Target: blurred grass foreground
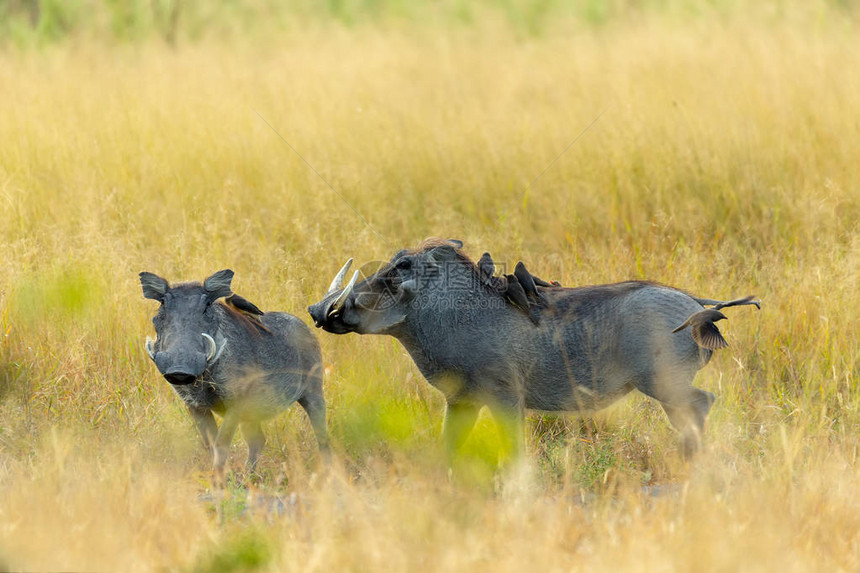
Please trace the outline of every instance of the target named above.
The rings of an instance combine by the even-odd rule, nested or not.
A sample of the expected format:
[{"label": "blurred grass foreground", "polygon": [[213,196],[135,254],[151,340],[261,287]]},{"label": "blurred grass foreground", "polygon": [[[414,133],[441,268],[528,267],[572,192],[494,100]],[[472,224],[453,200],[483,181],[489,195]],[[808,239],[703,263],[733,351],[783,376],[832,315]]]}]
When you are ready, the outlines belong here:
[{"label": "blurred grass foreground", "polygon": [[[0,570],[343,571],[392,570],[856,571],[860,566],[859,390],[860,154],[860,3],[849,1],[616,0],[398,1],[0,0],[0,535]],[[259,483],[247,488],[238,476],[221,495],[209,487],[209,456],[201,450],[192,421],[142,348],[155,307],[141,296],[137,273],[146,269],[173,280],[200,280],[223,267],[236,270],[234,288],[264,309],[290,311],[304,320],[346,258],[377,262],[430,236],[457,237],[475,259],[485,250],[510,268],[522,259],[535,274],[573,286],[639,278],[660,281],[706,297],[760,296],[763,310],[733,313],[722,329],[730,344],[697,376],[696,385],[718,395],[708,423],[704,451],[690,466],[681,462],[674,435],[660,407],[639,394],[590,417],[530,415],[528,457],[535,474],[520,490],[499,490],[494,473],[499,443],[492,419],[483,414],[450,480],[441,449],[442,397],[426,383],[396,340],[384,337],[332,336],[320,331],[334,460],[330,471],[319,470],[314,438],[303,412],[295,408],[268,424]],[[230,463],[241,468],[246,449],[236,440]]]}]

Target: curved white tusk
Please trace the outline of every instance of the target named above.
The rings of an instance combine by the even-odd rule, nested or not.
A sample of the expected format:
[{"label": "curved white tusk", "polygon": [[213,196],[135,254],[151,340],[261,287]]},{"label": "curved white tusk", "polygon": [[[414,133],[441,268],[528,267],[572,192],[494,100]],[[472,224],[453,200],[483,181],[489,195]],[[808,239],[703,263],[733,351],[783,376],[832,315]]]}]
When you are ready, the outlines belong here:
[{"label": "curved white tusk", "polygon": [[330,315],[334,312],[339,311],[343,306],[351,293],[359,275],[359,271],[355,271],[350,281],[344,289],[343,291],[334,302],[330,308],[329,315]]},{"label": "curved white tusk", "polygon": [[213,338],[209,335],[205,333],[201,333],[204,338],[208,341],[209,345],[209,350],[207,353],[207,362],[210,362],[216,356],[217,346]]},{"label": "curved white tusk", "polygon": [[155,360],[155,354],[153,345],[154,343],[153,339],[149,337],[147,337],[145,345],[146,351],[149,356],[152,360]]},{"label": "curved white tusk", "polygon": [[410,279],[403,282],[400,286],[400,290],[406,293],[411,295],[416,293],[417,289],[417,284],[415,279]]},{"label": "curved white tusk", "polygon": [[350,267],[353,262],[353,258],[350,258],[341,269],[336,276],[328,288],[327,295],[338,290],[342,287],[343,281]]}]

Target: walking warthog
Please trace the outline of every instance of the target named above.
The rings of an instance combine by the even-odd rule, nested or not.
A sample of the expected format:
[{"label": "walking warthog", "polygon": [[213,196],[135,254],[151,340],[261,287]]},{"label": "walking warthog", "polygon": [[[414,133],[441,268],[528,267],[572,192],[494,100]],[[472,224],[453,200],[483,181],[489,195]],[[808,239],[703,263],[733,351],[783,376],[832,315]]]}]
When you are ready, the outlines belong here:
[{"label": "walking warthog", "polygon": [[[231,292],[232,270],[222,270],[207,278],[202,284],[194,282],[170,286],[166,280],[148,272],[139,274],[144,296],[160,302],[161,306],[153,320],[157,335],[155,342],[147,338],[146,349],[161,373],[185,403],[195,421],[206,447],[213,452],[215,481],[222,483],[229,446],[239,425],[248,447],[247,469],[252,472],[265,442],[261,421],[273,417],[297,400],[308,414],[320,448],[325,451],[328,446],[325,418],[325,402],[322,389],[322,369],[319,345],[311,330],[295,316],[280,312],[263,313],[255,305]],[[213,411],[223,417],[220,429],[216,424]]]},{"label": "walking warthog", "polygon": [[390,334],[401,341],[427,380],[446,395],[447,405],[442,433],[448,453],[455,452],[468,435],[483,404],[490,408],[515,457],[521,452],[523,441],[523,410],[586,412],[604,408],[635,388],[660,402],[674,427],[681,433],[684,455],[692,455],[700,445],[702,429],[714,395],[691,386],[695,373],[709,361],[713,350],[726,344],[714,322],[724,317],[718,308],[740,305],[760,305],[750,297],[727,302],[697,298],[676,289],[655,283],[635,281],[567,289],[532,276],[520,262],[512,275],[495,276],[494,261],[485,253],[477,265],[461,252],[462,242],[432,240],[411,251],[401,251],[371,276],[358,283],[358,271],[344,289],[340,287],[353,259],[342,268],[323,300],[308,309],[317,326],[333,333]]}]

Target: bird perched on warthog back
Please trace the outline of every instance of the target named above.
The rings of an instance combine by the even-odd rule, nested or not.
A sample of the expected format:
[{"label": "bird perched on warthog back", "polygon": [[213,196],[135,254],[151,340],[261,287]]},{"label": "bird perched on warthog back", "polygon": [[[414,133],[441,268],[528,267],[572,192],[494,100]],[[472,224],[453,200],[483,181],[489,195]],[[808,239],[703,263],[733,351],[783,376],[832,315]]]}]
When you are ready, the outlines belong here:
[{"label": "bird perched on warthog back", "polygon": [[[157,335],[156,341],[147,340],[146,349],[159,371],[183,400],[196,423],[205,445],[213,453],[215,482],[222,483],[229,447],[236,430],[240,425],[248,448],[248,468],[252,473],[265,442],[261,422],[278,414],[296,401],[307,411],[321,450],[326,450],[328,443],[325,419],[325,402],[322,389],[322,366],[319,345],[312,331],[295,316],[280,312],[262,312],[255,304],[231,292],[232,270],[222,270],[207,278],[202,284],[194,282],[170,286],[165,279],[146,271],[139,274],[144,296],[160,302],[161,306],[153,320]],[[223,417],[219,428],[216,423],[213,412]]]},{"label": "bird perched on warthog back", "polygon": [[308,309],[317,326],[333,333],[388,334],[399,339],[429,382],[443,392],[448,400],[442,434],[449,453],[454,452],[469,434],[483,405],[490,407],[515,456],[523,449],[523,409],[587,413],[607,406],[635,388],[660,402],[681,437],[684,455],[692,455],[699,446],[704,422],[715,396],[692,386],[695,373],[709,361],[713,350],[725,342],[713,322],[724,317],[716,308],[760,304],[751,297],[724,302],[694,297],[678,289],[654,283],[635,281],[567,289],[532,276],[520,262],[512,275],[495,276],[495,266],[489,254],[484,254],[477,265],[462,252],[460,241],[429,240],[413,251],[400,251],[375,274],[358,283],[358,273],[342,288],[351,259],[336,277],[324,299]]}]

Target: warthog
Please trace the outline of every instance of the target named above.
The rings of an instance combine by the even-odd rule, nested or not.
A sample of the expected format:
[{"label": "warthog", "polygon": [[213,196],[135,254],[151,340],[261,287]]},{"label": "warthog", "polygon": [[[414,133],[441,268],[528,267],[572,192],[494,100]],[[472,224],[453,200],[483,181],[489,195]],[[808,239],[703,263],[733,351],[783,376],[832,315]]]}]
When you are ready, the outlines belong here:
[{"label": "warthog", "polygon": [[[159,371],[185,403],[197,426],[205,446],[213,453],[216,484],[223,482],[225,464],[232,439],[239,425],[248,446],[247,470],[253,472],[259,455],[266,441],[260,422],[278,414],[296,401],[307,411],[321,451],[328,447],[320,349],[313,332],[295,316],[280,312],[262,312],[255,305],[231,292],[232,270],[222,270],[207,278],[202,284],[194,282],[170,286],[166,280],[146,271],[139,274],[144,296],[160,302],[161,306],[153,320],[157,335],[155,342],[147,338],[146,349]],[[219,429],[213,411],[223,418]]]},{"label": "warthog", "polygon": [[759,303],[751,297],[725,302],[695,297],[677,289],[650,282],[635,281],[567,289],[532,276],[520,262],[512,275],[495,276],[495,265],[487,252],[477,265],[461,252],[462,242],[432,240],[411,251],[400,251],[376,272],[359,283],[357,271],[344,289],[342,283],[352,259],[341,269],[323,300],[308,309],[317,326],[333,333],[388,334],[400,340],[428,381],[445,394],[447,404],[442,431],[447,452],[454,453],[471,431],[481,407],[487,404],[515,457],[522,451],[524,409],[583,413],[604,408],[635,388],[660,402],[674,427],[681,433],[684,455],[691,456],[699,447],[705,420],[715,396],[692,386],[695,373],[711,359],[712,350],[726,345],[714,322],[724,317],[719,308]]}]

